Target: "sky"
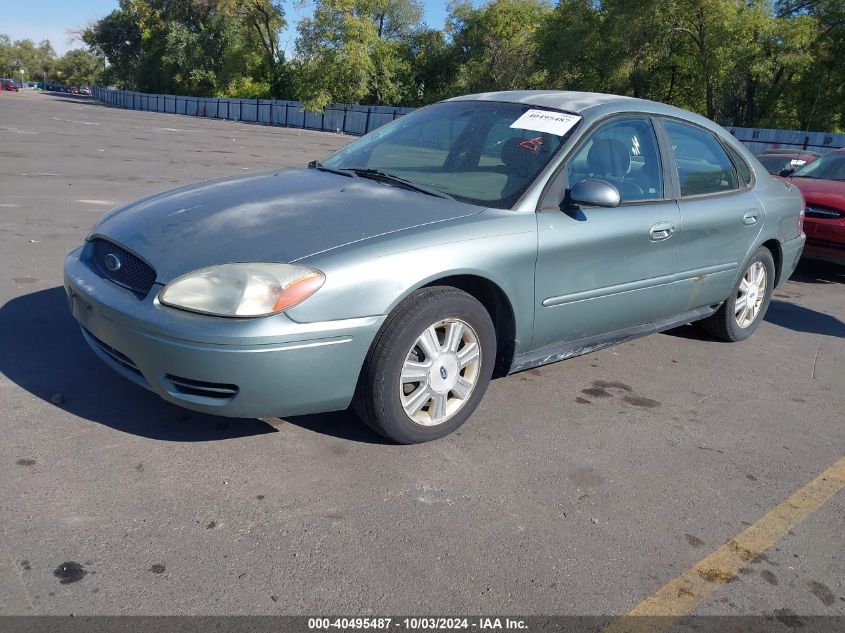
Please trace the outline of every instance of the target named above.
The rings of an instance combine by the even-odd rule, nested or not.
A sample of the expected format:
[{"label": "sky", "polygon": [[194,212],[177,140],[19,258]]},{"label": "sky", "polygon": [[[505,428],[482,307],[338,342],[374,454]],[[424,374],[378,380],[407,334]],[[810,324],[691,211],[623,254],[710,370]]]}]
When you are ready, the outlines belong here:
[{"label": "sky", "polygon": [[[74,40],[70,31],[81,28],[103,17],[118,7],[118,0],[12,0],[3,8],[0,23],[0,32],[9,36],[12,40],[31,39],[37,43],[48,38],[60,56],[72,48],[82,47],[80,40]],[[284,4],[288,26],[281,38],[282,47],[289,53],[293,51],[297,23],[300,18],[311,13],[314,4],[310,3],[299,9],[295,0],[289,0]],[[442,28],[445,21],[447,0],[423,0],[425,11],[424,19],[430,27]]]}]

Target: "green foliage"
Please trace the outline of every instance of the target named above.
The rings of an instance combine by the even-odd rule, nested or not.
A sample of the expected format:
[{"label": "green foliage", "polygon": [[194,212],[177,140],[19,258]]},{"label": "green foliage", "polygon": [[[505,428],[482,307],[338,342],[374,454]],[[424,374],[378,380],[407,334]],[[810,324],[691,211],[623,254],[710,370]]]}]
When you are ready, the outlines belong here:
[{"label": "green foliage", "polygon": [[24,70],[23,81],[43,80],[45,76],[49,79],[54,79],[56,59],[56,54],[50,42],[47,39],[36,45],[32,40],[25,39],[12,42],[8,36],[0,34],[0,76],[22,80],[20,69]]},{"label": "green foliage", "polygon": [[274,0],[120,0],[120,7],[84,31],[83,40],[93,50],[102,54],[108,61],[106,80],[124,87],[143,91],[197,95],[241,95],[252,87],[263,96],[284,97],[290,90],[290,81],[283,54],[279,47],[279,36],[286,23],[281,2]]},{"label": "green foliage", "polygon": [[804,72],[794,74],[787,92],[796,113],[794,117],[801,128],[809,127],[825,130],[845,130],[845,2],[838,0],[783,0],[775,3],[776,14],[787,26],[799,20],[805,20],[805,37],[809,42],[811,60]]},{"label": "green foliage", "polygon": [[450,0],[447,22],[438,29],[424,24],[421,0],[315,0],[313,15],[299,22],[295,57],[287,61],[278,43],[285,24],[282,0],[120,0],[119,8],[82,32],[93,58],[73,50],[59,63],[48,43],[14,42],[0,36],[0,69],[19,58],[32,76],[59,71],[66,76],[95,79],[104,67],[103,81],[143,91],[200,95],[302,99],[310,109],[320,110],[331,102],[420,106],[466,92],[551,88],[624,94],[674,104],[730,125],[839,130],[845,128],[845,1],[833,0],[556,0],[488,0],[480,5],[470,0]]},{"label": "green foliage", "polygon": [[409,38],[408,59],[413,71],[411,94],[407,104],[417,106],[429,104],[458,94],[460,90],[457,84],[457,79],[461,66],[460,56],[456,54],[454,45],[447,42],[444,32],[436,29],[422,28],[413,33]]},{"label": "green foliage", "polygon": [[[764,0],[641,0],[635,3],[624,0],[561,0],[539,31],[539,65],[548,71],[548,87],[616,93],[657,100],[695,111],[727,125],[830,129],[842,127],[842,89],[845,72],[845,38],[837,40],[835,24],[845,24],[842,0],[808,0],[774,3]],[[818,87],[830,81],[822,95]]]},{"label": "green foliage", "polygon": [[138,85],[135,79],[139,69],[141,58],[142,16],[141,9],[130,0],[121,0],[119,8],[83,31],[82,38],[85,44],[93,51],[109,61],[104,80],[109,83],[114,83],[126,87]]},{"label": "green foliage", "polygon": [[57,70],[61,72],[61,81],[70,85],[83,86],[91,86],[99,83],[103,70],[103,60],[95,55],[83,49],[69,50],[64,56],[57,60],[55,66]]},{"label": "green foliage", "polygon": [[418,90],[413,79],[413,67],[410,57],[411,39],[421,23],[422,7],[418,0],[317,0],[313,16],[302,20],[298,27],[296,73],[298,78],[296,91],[310,109],[321,109],[331,102],[379,104],[392,104],[413,101]]},{"label": "green foliage", "polygon": [[469,0],[456,0],[451,3],[447,31],[451,34],[455,50],[460,54],[462,61],[457,85],[461,91],[474,92],[541,88],[544,84],[545,70],[538,62],[538,28],[551,10],[551,6],[544,0],[493,0],[475,9]]}]

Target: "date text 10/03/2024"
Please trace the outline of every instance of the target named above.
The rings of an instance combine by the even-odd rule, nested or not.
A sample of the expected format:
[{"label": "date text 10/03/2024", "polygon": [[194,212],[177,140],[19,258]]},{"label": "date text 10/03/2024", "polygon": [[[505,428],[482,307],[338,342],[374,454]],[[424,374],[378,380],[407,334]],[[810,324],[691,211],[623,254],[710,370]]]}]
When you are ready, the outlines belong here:
[{"label": "date text 10/03/2024", "polygon": [[463,617],[452,618],[432,617],[415,617],[397,618],[375,617],[327,618],[308,618],[308,630],[350,629],[355,630],[401,628],[405,630],[449,630],[456,629],[503,630],[524,630],[528,628],[527,623],[521,619],[490,617],[467,618]]}]

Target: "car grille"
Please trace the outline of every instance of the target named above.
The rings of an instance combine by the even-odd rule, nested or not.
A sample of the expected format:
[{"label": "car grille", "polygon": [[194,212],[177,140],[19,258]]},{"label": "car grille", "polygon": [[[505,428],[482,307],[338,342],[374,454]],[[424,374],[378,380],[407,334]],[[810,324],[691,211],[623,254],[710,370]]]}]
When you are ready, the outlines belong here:
[{"label": "car grille", "polygon": [[845,217],[845,212],[836,209],[815,205],[807,205],[805,211],[805,216],[807,217],[823,219],[836,219]]},{"label": "car grille", "polygon": [[84,330],[85,334],[96,344],[98,348],[108,356],[112,360],[122,367],[142,378],[143,374],[129,357],[105,343],[96,337],[88,330]]},{"label": "car grille", "polygon": [[141,297],[147,296],[155,281],[157,275],[154,269],[138,257],[121,247],[111,242],[101,238],[95,238],[92,242],[92,256],[93,263],[100,275],[118,284],[131,290]]},{"label": "car grille", "polygon": [[167,374],[165,377],[172,386],[173,390],[181,394],[215,399],[219,400],[232,398],[237,395],[239,391],[239,387],[232,384],[216,383],[200,381]]}]

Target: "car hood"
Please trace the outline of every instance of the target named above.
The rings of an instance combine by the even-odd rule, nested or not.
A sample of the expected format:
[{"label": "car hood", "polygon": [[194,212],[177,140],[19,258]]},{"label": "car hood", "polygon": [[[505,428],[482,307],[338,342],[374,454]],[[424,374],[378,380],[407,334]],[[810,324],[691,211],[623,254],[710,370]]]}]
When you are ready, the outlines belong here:
[{"label": "car hood", "polygon": [[207,181],[151,196],[116,209],[102,218],[94,227],[91,236],[102,236],[119,244],[146,260],[156,269],[158,282],[166,283],[178,276],[202,267],[231,262],[290,262],[337,247],[392,232],[478,213],[483,208],[359,178],[353,178],[312,169],[289,169]]},{"label": "car hood", "polygon": [[805,200],[808,204],[817,204],[841,209],[845,209],[845,181],[829,180],[810,178],[796,178],[791,179],[793,184],[797,186],[804,196]]}]

